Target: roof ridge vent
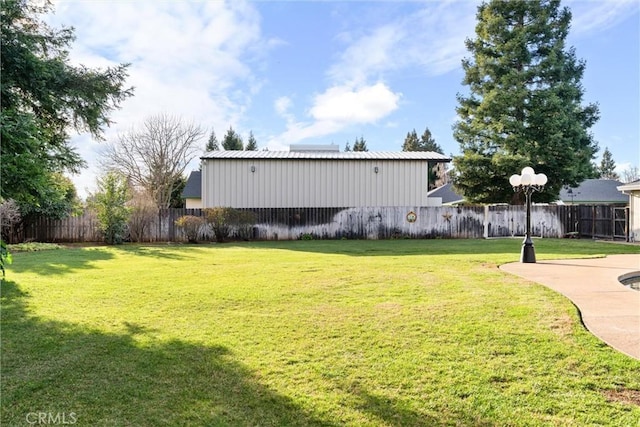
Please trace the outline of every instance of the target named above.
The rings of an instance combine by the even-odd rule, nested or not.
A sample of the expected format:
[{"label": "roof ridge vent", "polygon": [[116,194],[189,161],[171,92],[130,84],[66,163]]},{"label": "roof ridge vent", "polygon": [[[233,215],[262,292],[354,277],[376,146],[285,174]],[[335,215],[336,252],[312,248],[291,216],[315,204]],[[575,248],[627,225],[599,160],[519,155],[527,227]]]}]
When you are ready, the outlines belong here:
[{"label": "roof ridge vent", "polygon": [[337,144],[291,144],[289,148],[289,152],[338,152],[341,150]]}]

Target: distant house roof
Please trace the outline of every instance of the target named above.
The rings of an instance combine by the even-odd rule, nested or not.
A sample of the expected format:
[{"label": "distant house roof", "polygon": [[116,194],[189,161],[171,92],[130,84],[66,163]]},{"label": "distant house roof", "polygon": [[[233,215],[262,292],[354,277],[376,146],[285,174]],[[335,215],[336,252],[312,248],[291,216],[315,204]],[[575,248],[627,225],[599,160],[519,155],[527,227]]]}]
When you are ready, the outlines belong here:
[{"label": "distant house roof", "polygon": [[640,191],[640,179],[629,183],[623,184],[617,187],[618,190],[623,192],[636,191]]},{"label": "distant house roof", "polygon": [[191,198],[201,199],[201,171],[192,171],[183,190],[182,194],[182,198],[186,199]]},{"label": "distant house roof", "polygon": [[464,201],[464,197],[459,195],[460,194],[455,193],[453,186],[450,182],[446,184],[434,189],[428,192],[427,195],[430,198],[442,198],[442,204],[448,204],[459,203]]},{"label": "distant house roof", "polygon": [[629,197],[616,188],[622,185],[621,181],[602,179],[587,179],[581,183],[578,187],[572,188],[563,188],[560,193],[559,197],[562,202],[573,204],[588,204],[611,203],[619,204],[628,203]]},{"label": "distant house roof", "polygon": [[232,150],[228,151],[212,151],[204,154],[200,159],[280,159],[287,160],[291,159],[314,160],[417,160],[449,162],[450,158],[442,154],[434,152],[372,152],[360,151],[356,152],[314,151],[249,151]]}]

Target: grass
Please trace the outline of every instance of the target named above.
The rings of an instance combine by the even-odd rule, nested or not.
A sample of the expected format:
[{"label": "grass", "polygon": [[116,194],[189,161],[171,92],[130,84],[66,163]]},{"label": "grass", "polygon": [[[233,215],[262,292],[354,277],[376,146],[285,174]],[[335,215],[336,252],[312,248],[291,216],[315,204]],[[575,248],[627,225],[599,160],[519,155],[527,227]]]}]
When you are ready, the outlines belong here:
[{"label": "grass", "polygon": [[[26,415],[35,412],[73,414],[79,425],[177,426],[182,425],[410,426],[414,425],[527,426],[639,425],[640,408],[632,396],[640,395],[640,362],[611,349],[584,329],[576,309],[568,300],[546,288],[499,271],[497,265],[518,260],[520,240],[295,241],[211,245],[135,246],[78,248],[15,254],[2,289],[2,425],[26,425]],[[573,240],[535,240],[538,259],[597,256],[613,253],[640,253],[640,247]]]}]

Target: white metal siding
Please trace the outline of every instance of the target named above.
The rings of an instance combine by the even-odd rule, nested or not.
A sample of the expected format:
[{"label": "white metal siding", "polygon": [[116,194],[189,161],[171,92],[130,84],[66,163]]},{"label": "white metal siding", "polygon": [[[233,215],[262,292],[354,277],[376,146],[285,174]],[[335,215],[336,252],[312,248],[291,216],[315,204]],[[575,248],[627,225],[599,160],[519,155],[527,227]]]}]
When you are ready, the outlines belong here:
[{"label": "white metal siding", "polygon": [[629,214],[629,235],[632,241],[639,242],[640,240],[640,191],[630,191],[629,194],[629,207],[630,205]]},{"label": "white metal siding", "polygon": [[[204,207],[227,206],[238,208],[329,207],[400,206],[427,206],[427,162],[422,160],[326,160],[304,159],[289,160],[281,159],[203,159],[202,192]],[[255,172],[250,171],[253,165]],[[379,170],[376,174],[375,167]]]}]

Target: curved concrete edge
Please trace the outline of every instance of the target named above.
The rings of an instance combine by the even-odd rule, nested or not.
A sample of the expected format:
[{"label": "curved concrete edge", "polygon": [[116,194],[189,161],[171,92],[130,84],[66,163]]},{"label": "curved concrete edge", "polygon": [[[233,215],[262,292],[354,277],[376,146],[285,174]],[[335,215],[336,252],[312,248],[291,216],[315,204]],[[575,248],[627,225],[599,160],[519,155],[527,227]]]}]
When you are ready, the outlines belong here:
[{"label": "curved concrete edge", "polygon": [[536,263],[510,263],[499,266],[501,270],[544,285],[560,293],[570,299],[579,309],[585,326],[593,334],[615,349],[640,361],[640,291],[635,291],[621,284],[618,279],[640,270],[640,254],[626,254],[624,255],[612,255],[602,258],[553,260],[540,261]]}]

